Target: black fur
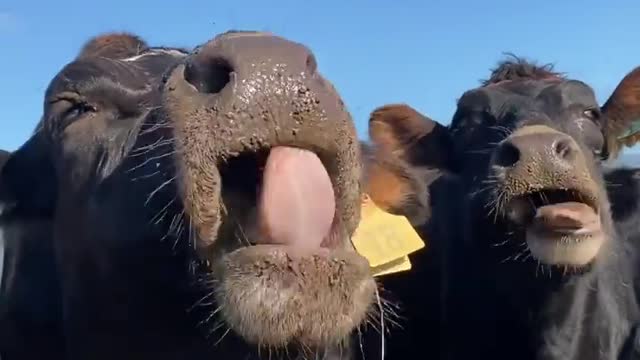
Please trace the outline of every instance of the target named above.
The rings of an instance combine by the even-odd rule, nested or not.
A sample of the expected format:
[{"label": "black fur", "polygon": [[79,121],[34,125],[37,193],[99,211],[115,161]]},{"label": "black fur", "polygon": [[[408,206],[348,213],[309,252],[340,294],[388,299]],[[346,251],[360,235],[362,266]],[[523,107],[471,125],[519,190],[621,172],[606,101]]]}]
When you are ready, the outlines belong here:
[{"label": "black fur", "polygon": [[481,81],[482,86],[486,86],[499,83],[503,81],[528,79],[532,80],[536,80],[552,78],[562,78],[564,74],[554,71],[554,65],[552,64],[539,65],[528,61],[512,54],[508,54],[511,59],[501,61],[495,68],[491,70],[491,74],[489,78]]},{"label": "black fur", "polygon": [[[124,47],[117,43],[124,38],[120,36],[118,41],[109,41],[102,45],[94,39],[83,48],[83,53],[68,65],[53,79],[44,100],[46,110],[67,102],[68,108],[62,117],[59,112],[46,112],[29,140],[9,156],[0,173],[0,199],[5,211],[0,217],[0,228],[5,236],[6,250],[2,286],[0,290],[0,356],[3,360],[24,359],[66,359],[75,355],[67,352],[67,342],[74,339],[63,306],[70,296],[64,289],[61,273],[68,264],[58,258],[59,253],[53,241],[53,221],[58,206],[59,172],[69,170],[60,167],[54,154],[66,150],[53,147],[54,142],[72,122],[67,118],[99,109],[101,114],[110,115],[111,126],[108,131],[97,132],[108,141],[90,146],[94,134],[84,139],[79,134],[80,146],[78,156],[95,154],[97,163],[89,164],[90,169],[79,167],[74,171],[95,173],[91,176],[106,177],[113,168],[113,162],[120,155],[110,141],[126,140],[135,125],[131,118],[144,115],[146,107],[152,106],[152,93],[157,89],[164,71],[174,65],[180,58],[178,49],[172,54],[136,45],[140,40],[136,37],[128,38]],[[134,44],[136,55],[149,54],[134,61],[124,62],[117,58],[133,55],[120,51]],[[100,310],[88,304],[92,310],[85,318],[90,321],[100,314]],[[57,97],[64,92],[68,98]]]}]

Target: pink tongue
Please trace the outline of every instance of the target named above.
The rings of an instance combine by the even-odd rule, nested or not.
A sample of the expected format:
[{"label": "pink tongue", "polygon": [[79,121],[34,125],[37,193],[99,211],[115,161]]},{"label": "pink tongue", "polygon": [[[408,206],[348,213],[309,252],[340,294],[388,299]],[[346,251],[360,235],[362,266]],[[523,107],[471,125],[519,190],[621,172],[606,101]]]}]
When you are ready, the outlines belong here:
[{"label": "pink tongue", "polygon": [[276,147],[271,150],[264,169],[263,184],[259,197],[258,208],[259,220],[262,231],[262,237],[257,239],[257,243],[289,245],[297,251],[306,253],[319,249],[323,240],[328,234],[332,224],[335,211],[335,201],[333,188],[328,173],[318,157],[313,152],[291,147]]},{"label": "pink tongue", "polygon": [[599,216],[593,209],[584,203],[574,202],[567,202],[544,206],[537,209],[534,222],[550,229],[566,230],[591,229],[599,227]]}]

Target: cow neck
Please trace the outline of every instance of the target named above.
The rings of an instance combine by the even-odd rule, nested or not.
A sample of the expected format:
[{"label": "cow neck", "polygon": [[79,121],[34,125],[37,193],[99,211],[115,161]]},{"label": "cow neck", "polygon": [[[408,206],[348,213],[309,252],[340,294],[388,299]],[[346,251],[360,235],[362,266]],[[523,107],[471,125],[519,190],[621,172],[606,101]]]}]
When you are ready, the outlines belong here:
[{"label": "cow neck", "polygon": [[[491,245],[484,243],[478,247],[477,235],[505,234],[505,230],[493,224],[489,225],[484,221],[476,221],[476,225],[465,231],[463,243],[473,247],[464,253],[475,254],[466,260],[474,262],[474,277],[487,286],[474,287],[471,294],[465,292],[466,296],[475,296],[481,304],[494,304],[495,313],[488,312],[478,316],[474,314],[478,326],[487,321],[495,321],[496,331],[491,335],[496,342],[510,341],[508,346],[494,346],[505,354],[522,353],[522,349],[527,348],[537,355],[532,358],[558,359],[612,359],[617,357],[616,353],[627,339],[633,322],[638,320],[637,302],[633,286],[633,260],[632,255],[617,235],[601,250],[609,252],[587,272],[564,277],[557,273],[535,271],[538,265],[533,261],[526,263],[519,261],[495,262],[496,257]],[[581,349],[581,354],[556,353],[568,349]]]}]

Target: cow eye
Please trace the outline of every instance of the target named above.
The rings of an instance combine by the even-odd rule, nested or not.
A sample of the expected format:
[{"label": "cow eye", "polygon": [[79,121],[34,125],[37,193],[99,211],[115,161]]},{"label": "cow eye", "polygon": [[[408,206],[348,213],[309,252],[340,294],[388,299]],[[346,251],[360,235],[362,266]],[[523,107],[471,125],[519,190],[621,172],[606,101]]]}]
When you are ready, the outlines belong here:
[{"label": "cow eye", "polygon": [[50,111],[58,117],[65,119],[71,119],[89,112],[96,112],[96,107],[90,104],[78,94],[74,92],[65,92],[57,95],[49,101],[49,105],[51,106]]},{"label": "cow eye", "polygon": [[96,108],[93,106],[85,102],[77,102],[79,103],[75,103],[61,115],[65,118],[75,118],[84,114],[88,112],[95,112]]},{"label": "cow eye", "polygon": [[54,132],[59,132],[64,130],[68,126],[81,116],[87,113],[97,111],[97,108],[85,101],[76,94],[72,94],[68,95],[64,94],[56,97],[49,101],[47,112],[48,114],[53,116],[51,121],[48,121]]},{"label": "cow eye", "polygon": [[599,121],[601,114],[599,109],[595,108],[591,108],[583,111],[583,115],[590,120],[597,123]]}]

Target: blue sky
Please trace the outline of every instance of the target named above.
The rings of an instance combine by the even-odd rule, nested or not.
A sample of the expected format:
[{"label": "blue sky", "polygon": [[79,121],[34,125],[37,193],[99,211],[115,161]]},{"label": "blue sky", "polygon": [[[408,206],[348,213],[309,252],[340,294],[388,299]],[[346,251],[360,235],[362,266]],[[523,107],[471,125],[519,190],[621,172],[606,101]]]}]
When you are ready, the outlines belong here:
[{"label": "blue sky", "polygon": [[165,1],[135,0],[111,0],[91,2],[75,0],[60,2],[45,0],[1,0],[0,5],[0,148],[15,149],[28,137],[41,113],[43,93],[50,80],[63,65],[72,59],[86,39],[103,31],[124,30],[140,33],[151,45],[195,46],[228,29],[268,30],[308,45],[316,54],[321,72],[334,83],[343,96],[355,119],[360,135],[365,138],[368,115],[375,107],[392,102],[406,102],[433,118],[447,124],[454,110],[456,99],[467,89],[476,86],[502,56],[502,52],[510,52],[543,62],[555,62],[557,69],[592,85],[600,101],[604,101],[625,74],[640,63],[638,20],[640,0],[539,0],[528,2],[512,0],[327,0],[308,2],[297,0],[202,1],[198,0]]}]

